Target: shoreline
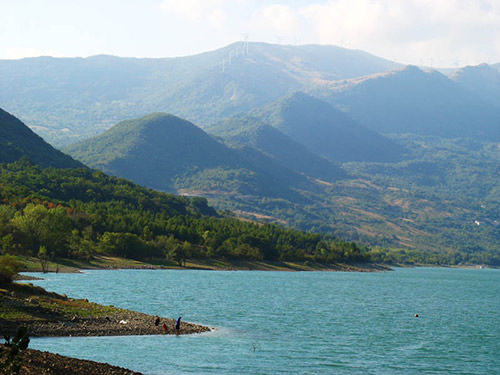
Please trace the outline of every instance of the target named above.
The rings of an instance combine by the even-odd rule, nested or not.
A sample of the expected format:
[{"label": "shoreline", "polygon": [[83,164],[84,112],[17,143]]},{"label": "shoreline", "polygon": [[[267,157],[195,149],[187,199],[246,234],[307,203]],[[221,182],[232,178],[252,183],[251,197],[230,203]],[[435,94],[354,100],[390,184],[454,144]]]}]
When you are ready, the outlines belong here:
[{"label": "shoreline", "polygon": [[[99,255],[88,261],[77,261],[63,259],[50,263],[48,269],[48,273],[75,273],[87,270],[143,269],[188,270],[244,271],[248,270],[296,272],[305,271],[348,272],[383,272],[392,270],[391,266],[377,263],[334,263],[330,264],[309,262],[265,261],[223,260],[218,259],[202,260],[189,260],[182,266],[167,263],[162,260],[153,259],[148,261],[139,261],[121,258],[105,256]],[[19,259],[27,265],[20,272],[41,272],[43,271],[36,258],[20,257]]]},{"label": "shoreline", "polygon": [[[105,363],[63,356],[59,354],[33,349],[20,350],[19,356],[22,365],[20,375],[111,375],[143,375],[141,373]],[[1,343],[0,348],[4,347]]]},{"label": "shoreline", "polygon": [[[19,326],[26,326],[30,337],[57,337],[80,336],[110,336],[178,334],[182,335],[200,333],[213,331],[213,328],[197,324],[181,321],[180,330],[175,329],[175,319],[163,317],[159,317],[160,323],[155,325],[156,316],[115,307],[96,304],[84,299],[75,299],[47,291],[45,289],[28,284],[14,283],[0,287],[0,333],[13,335]],[[162,327],[165,322],[165,328]]]}]

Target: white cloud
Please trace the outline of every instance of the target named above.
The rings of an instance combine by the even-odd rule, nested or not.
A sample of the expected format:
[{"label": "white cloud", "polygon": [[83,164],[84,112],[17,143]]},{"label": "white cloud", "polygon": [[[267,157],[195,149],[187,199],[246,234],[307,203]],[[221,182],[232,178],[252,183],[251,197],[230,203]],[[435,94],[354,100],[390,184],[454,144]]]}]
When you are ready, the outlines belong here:
[{"label": "white cloud", "polygon": [[226,23],[228,17],[226,13],[220,9],[216,9],[212,11],[207,15],[207,20],[210,27],[214,29],[223,30],[225,29]]},{"label": "white cloud", "polygon": [[201,21],[207,17],[220,17],[224,12],[223,7],[234,1],[228,0],[163,0],[159,6],[159,9],[167,14],[179,16],[191,22],[196,23]]},{"label": "white cloud", "polygon": [[397,58],[402,62],[417,63],[422,57],[427,65],[432,58],[435,65],[449,65],[459,60],[477,63],[488,59],[488,55],[500,58],[500,45],[492,43],[500,37],[500,1],[496,0],[398,0],[336,0],[307,6],[296,10],[307,19],[316,36],[316,40],[325,44],[336,44],[364,50],[389,58]]},{"label": "white cloud", "polygon": [[249,29],[254,33],[274,33],[280,36],[295,37],[299,31],[299,14],[292,8],[286,5],[272,4],[261,8],[254,12],[249,23]]}]

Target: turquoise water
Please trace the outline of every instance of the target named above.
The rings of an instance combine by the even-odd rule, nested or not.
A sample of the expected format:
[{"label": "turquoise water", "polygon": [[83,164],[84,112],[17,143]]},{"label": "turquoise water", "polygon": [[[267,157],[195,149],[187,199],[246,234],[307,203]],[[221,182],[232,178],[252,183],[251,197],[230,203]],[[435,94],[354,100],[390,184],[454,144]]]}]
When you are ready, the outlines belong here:
[{"label": "turquoise water", "polygon": [[73,338],[33,338],[30,347],[76,357],[111,363],[147,374],[486,374],[500,374],[500,270],[416,268],[383,273],[294,272],[142,270],[91,271],[80,274],[49,274],[48,279],[32,283],[74,298],[87,298],[92,301],[170,317],[182,316],[184,320],[216,327],[216,332],[189,336],[152,336]]}]

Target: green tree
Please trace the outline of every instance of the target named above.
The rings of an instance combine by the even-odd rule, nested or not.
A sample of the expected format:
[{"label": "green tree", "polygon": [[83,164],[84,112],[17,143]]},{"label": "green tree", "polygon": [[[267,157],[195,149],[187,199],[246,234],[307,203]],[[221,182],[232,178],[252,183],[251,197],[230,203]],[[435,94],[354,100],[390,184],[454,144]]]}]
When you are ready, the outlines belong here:
[{"label": "green tree", "polygon": [[44,205],[29,203],[22,212],[18,212],[12,220],[13,224],[21,234],[21,237],[29,253],[36,255],[41,245],[45,246],[57,256],[67,257],[69,240],[71,233],[71,221],[66,212],[65,208],[61,207],[48,209]]},{"label": "green tree", "polygon": [[138,236],[136,234],[128,233],[119,233],[105,232],[101,238],[98,247],[101,252],[107,254],[114,255],[126,258],[143,259],[150,256],[155,255],[155,251],[154,247],[148,244]]},{"label": "green tree", "polygon": [[23,263],[19,261],[14,257],[10,255],[2,255],[0,258],[0,285],[6,283],[11,282],[14,276],[22,269]]},{"label": "green tree", "polygon": [[44,246],[40,246],[37,256],[40,262],[42,268],[42,272],[47,274],[48,270],[49,258],[49,254],[46,247]]}]

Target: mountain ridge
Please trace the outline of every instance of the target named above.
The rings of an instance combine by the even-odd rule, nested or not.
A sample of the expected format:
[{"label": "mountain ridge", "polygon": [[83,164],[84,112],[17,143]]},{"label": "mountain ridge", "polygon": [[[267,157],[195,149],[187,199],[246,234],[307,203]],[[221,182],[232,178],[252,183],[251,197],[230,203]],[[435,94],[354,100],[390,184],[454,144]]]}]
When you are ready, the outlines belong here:
[{"label": "mountain ridge", "polygon": [[25,156],[34,163],[44,167],[50,166],[59,168],[82,167],[81,163],[64,154],[54,148],[13,115],[0,108],[0,163],[9,163],[14,162]]},{"label": "mountain ridge", "polygon": [[455,71],[448,77],[453,81],[457,83],[485,99],[489,101],[495,105],[500,106],[500,72],[487,64],[481,64],[477,66],[468,66]]},{"label": "mountain ridge", "polygon": [[334,162],[367,161],[393,161],[401,159],[403,152],[403,148],[387,138],[364,126],[351,119],[347,115],[321,100],[301,92],[297,92],[285,97],[262,108],[250,112],[250,115],[254,116],[273,126],[313,152]]},{"label": "mountain ridge", "polygon": [[261,154],[230,148],[217,141],[190,122],[167,113],[155,113],[137,119],[122,121],[100,135],[67,147],[63,150],[88,165],[161,191],[176,191],[180,189],[217,189],[222,193],[238,192],[241,194],[283,196],[290,198],[298,197],[289,187],[308,183],[306,178],[286,168],[277,165],[273,161]]},{"label": "mountain ridge", "polygon": [[300,172],[312,177],[327,181],[332,181],[347,177],[346,174],[342,168],[326,159],[311,152],[304,146],[281,132],[276,128],[269,125],[254,117],[240,115],[229,118],[206,129],[208,133],[215,135],[230,143],[245,145],[255,148],[277,159],[282,165],[291,167]]},{"label": "mountain ridge", "polygon": [[[402,134],[409,133],[447,137],[473,137],[483,139],[500,139],[500,130],[497,125],[500,118],[499,109],[435,70],[423,71],[413,65],[395,71],[330,83],[314,89],[310,92],[326,101],[367,127],[383,134],[390,133]],[[483,120],[478,124],[478,117]]]},{"label": "mountain ridge", "polygon": [[110,56],[97,56],[86,58],[34,58],[19,60],[0,60],[0,106],[16,113],[31,126],[38,126],[37,131],[56,145],[72,143],[83,138],[98,134],[121,120],[140,117],[158,111],[169,112],[196,123],[202,127],[236,113],[259,107],[282,96],[303,88],[314,79],[337,79],[390,70],[394,63],[360,51],[355,51],[333,46],[291,46],[237,42],[226,47],[196,55],[174,58],[151,59],[125,58]]}]

